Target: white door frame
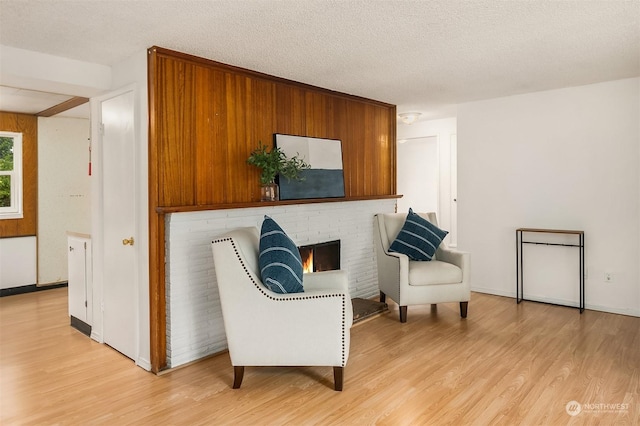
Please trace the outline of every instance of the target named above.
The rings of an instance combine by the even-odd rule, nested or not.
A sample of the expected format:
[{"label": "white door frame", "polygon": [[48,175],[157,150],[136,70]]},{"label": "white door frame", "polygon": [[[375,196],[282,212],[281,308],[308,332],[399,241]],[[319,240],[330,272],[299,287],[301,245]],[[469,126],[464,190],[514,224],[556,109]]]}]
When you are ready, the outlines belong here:
[{"label": "white door frame", "polygon": [[457,186],[457,133],[450,135],[450,207],[450,220],[452,237],[449,242],[450,247],[457,247],[457,237],[458,233],[457,220],[457,196],[458,198]]},{"label": "white door frame", "polygon": [[[139,115],[138,108],[139,90],[136,84],[132,84],[98,97],[91,98],[91,148],[92,170],[92,234],[93,256],[93,320],[91,338],[104,344],[104,315],[103,311],[104,301],[104,248],[105,244],[104,229],[104,185],[103,142],[101,129],[102,117],[102,102],[129,92],[133,92],[134,102],[134,134],[139,135]],[[135,354],[134,361],[138,364],[140,349],[139,345],[140,339],[139,284],[139,271],[136,270],[134,278],[134,288],[133,288],[136,324],[133,324],[135,339]],[[134,186],[137,190],[139,184],[138,179],[138,147],[134,151]],[[135,205],[134,236],[141,235],[138,210],[138,205]],[[139,258],[140,245],[136,244],[132,247],[135,258]],[[135,269],[139,268],[137,261]]]}]

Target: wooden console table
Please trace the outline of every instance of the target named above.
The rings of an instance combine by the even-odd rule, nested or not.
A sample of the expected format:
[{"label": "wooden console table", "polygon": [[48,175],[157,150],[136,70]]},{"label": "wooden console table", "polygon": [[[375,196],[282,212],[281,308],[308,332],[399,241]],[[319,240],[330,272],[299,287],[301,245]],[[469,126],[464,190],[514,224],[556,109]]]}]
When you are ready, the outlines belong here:
[{"label": "wooden console table", "polygon": [[[585,291],[584,287],[585,279],[584,231],[572,230],[538,229],[534,228],[518,228],[516,231],[516,274],[517,278],[516,287],[516,299],[518,304],[524,300],[523,273],[523,244],[530,244],[554,246],[579,247],[579,307],[580,313],[583,313],[585,306]],[[578,244],[570,244],[530,241],[525,241],[523,238],[523,233],[534,233],[563,234],[574,235],[578,237]]]}]

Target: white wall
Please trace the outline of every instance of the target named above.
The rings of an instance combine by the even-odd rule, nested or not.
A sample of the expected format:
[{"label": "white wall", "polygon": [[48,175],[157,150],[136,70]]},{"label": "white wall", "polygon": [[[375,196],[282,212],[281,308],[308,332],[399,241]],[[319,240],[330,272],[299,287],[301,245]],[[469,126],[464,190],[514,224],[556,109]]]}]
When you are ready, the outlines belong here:
[{"label": "white wall", "polygon": [[[436,211],[440,227],[450,232],[445,241],[449,245],[454,248],[457,244],[457,229],[456,208],[453,200],[456,196],[455,153],[457,122],[456,117],[425,121],[418,121],[410,125],[398,123],[397,130],[397,140],[407,140],[410,145],[416,138],[433,137],[437,138],[437,154],[438,180],[437,184],[438,198]],[[403,147],[398,146],[398,168],[408,159],[403,158]],[[403,194],[409,202],[417,196],[413,193]],[[407,206],[401,198],[398,202],[399,212],[401,207],[405,210]],[[401,184],[400,180],[401,176],[398,172],[398,187],[400,192]]]},{"label": "white wall", "polygon": [[48,118],[39,117],[38,122],[38,285],[67,281],[67,231],[89,234],[91,230],[91,179],[88,174],[90,124],[88,119],[52,117]]},{"label": "white wall", "polygon": [[[640,152],[640,78],[635,78],[463,104],[458,106],[458,203],[459,247],[472,253],[472,290],[515,297],[515,228],[528,227],[584,230],[586,245],[586,308],[640,316],[639,250],[640,234]],[[534,276],[525,275],[525,279],[543,279],[550,290],[578,286],[577,266],[567,266],[558,260],[569,259],[567,252],[551,247],[547,247],[546,261],[539,258],[543,253],[530,251],[542,263],[538,271],[547,270],[543,278],[529,267]],[[614,283],[604,283],[604,272],[614,273]],[[567,268],[573,268],[573,276],[567,276]]]}]

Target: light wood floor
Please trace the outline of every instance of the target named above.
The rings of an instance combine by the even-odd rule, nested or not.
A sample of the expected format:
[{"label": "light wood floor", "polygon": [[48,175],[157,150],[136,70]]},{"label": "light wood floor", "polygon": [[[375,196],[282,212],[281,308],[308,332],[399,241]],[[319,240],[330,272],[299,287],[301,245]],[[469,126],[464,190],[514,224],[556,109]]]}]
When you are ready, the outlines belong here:
[{"label": "light wood floor", "polygon": [[[157,376],[146,372],[111,348],[94,342],[68,325],[65,288],[0,298],[0,424],[80,424],[193,425],[208,424],[265,425],[274,424],[489,425],[640,424],[640,318],[588,311],[580,315],[576,309],[526,302],[518,306],[513,299],[473,293],[466,321],[459,318],[457,304],[440,304],[434,312],[430,306],[410,307],[407,324],[399,323],[397,306],[390,303],[391,312],[353,327],[351,354],[345,373],[345,391],[332,391],[332,368],[247,368],[241,390],[231,390],[232,370],[227,353]],[[582,412],[572,418],[564,409],[569,401],[582,403]]]}]

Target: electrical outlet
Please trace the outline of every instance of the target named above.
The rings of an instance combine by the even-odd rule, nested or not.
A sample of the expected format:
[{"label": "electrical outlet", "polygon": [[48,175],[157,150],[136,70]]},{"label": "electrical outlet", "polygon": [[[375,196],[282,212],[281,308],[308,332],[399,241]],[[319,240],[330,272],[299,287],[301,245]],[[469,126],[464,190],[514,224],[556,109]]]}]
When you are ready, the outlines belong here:
[{"label": "electrical outlet", "polygon": [[608,283],[614,282],[613,281],[613,274],[610,272],[605,272],[604,275],[604,281]]}]

